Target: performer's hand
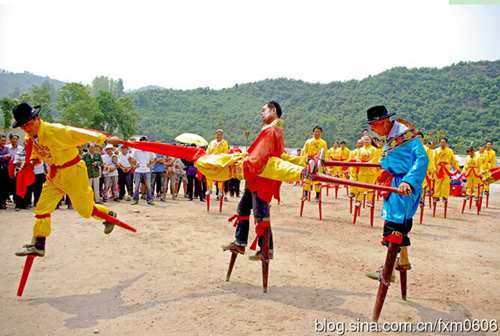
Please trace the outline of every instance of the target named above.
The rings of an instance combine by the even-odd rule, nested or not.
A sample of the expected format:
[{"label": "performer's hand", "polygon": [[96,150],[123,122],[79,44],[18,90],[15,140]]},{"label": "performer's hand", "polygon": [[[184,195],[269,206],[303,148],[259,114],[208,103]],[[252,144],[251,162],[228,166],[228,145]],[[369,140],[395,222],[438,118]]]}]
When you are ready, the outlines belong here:
[{"label": "performer's hand", "polygon": [[119,138],[115,136],[111,136],[113,137],[110,137],[106,139],[107,143],[114,145],[116,145],[120,144],[122,140]]},{"label": "performer's hand", "polygon": [[411,184],[405,183],[407,182],[403,182],[399,185],[398,189],[399,193],[400,193],[404,195],[410,195],[412,193],[412,189],[410,185]]}]

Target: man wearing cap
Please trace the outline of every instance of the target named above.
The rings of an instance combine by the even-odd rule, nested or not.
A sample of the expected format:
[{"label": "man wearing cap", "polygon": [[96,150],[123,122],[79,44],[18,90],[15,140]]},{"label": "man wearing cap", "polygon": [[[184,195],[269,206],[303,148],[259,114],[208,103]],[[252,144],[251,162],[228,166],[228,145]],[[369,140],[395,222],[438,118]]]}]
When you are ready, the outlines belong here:
[{"label": "man wearing cap", "polygon": [[[34,255],[41,257],[45,256],[45,242],[51,231],[51,214],[55,209],[62,197],[66,194],[71,198],[74,207],[81,216],[87,218],[92,216],[97,219],[100,212],[116,217],[116,214],[104,206],[95,204],[92,189],[89,184],[86,165],[81,159],[78,147],[90,142],[95,142],[101,144],[107,139],[106,135],[96,132],[43,121],[39,116],[40,106],[33,108],[25,102],[13,108],[14,121],[13,128],[21,127],[26,134],[25,140],[26,148],[26,164],[42,161],[46,162],[49,167],[48,175],[38,202],[35,208],[35,222],[33,230],[33,239],[31,244],[24,245],[15,255],[19,256]],[[113,230],[114,225],[104,221],[104,231],[107,235]]]},{"label": "man wearing cap", "polygon": [[[210,142],[207,150],[207,154],[221,154],[229,152],[229,147],[228,142],[224,138],[224,133],[222,129],[217,129],[215,133],[215,139]],[[217,200],[219,199],[219,195],[225,197],[226,189],[225,184],[227,183],[221,182],[217,182],[216,189]],[[211,191],[213,181],[207,181],[207,196]],[[227,198],[224,199],[227,201]]]},{"label": "man wearing cap", "polygon": [[[392,175],[391,186],[398,188],[399,193],[390,193],[385,199],[382,211],[382,218],[384,219],[383,240],[384,245],[389,246],[385,267],[374,274],[368,274],[369,277],[379,279],[384,286],[388,286],[393,271],[391,265],[394,265],[397,252],[400,251],[400,258],[396,265],[397,270],[407,270],[411,268],[408,257],[407,246],[411,245],[408,235],[412,227],[412,219],[419,205],[422,191],[422,184],[427,172],[428,158],[417,131],[414,125],[402,119],[393,120],[389,119],[394,113],[389,114],[385,106],[374,106],[367,110],[368,123],[372,131],[386,138],[380,162],[382,169]],[[394,260],[389,260],[390,255],[394,256]],[[381,290],[381,286],[377,295],[377,301]],[[385,279],[382,274],[389,275]]]}]

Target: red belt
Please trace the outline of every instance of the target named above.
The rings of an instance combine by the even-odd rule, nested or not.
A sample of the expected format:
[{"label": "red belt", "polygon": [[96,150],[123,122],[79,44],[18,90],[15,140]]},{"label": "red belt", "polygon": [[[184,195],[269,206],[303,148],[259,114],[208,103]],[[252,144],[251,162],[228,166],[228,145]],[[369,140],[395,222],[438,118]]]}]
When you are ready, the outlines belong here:
[{"label": "red belt", "polygon": [[76,157],[69,161],[61,165],[50,165],[50,172],[49,176],[51,179],[55,177],[58,170],[70,167],[77,164],[81,159],[79,155],[76,156]]}]

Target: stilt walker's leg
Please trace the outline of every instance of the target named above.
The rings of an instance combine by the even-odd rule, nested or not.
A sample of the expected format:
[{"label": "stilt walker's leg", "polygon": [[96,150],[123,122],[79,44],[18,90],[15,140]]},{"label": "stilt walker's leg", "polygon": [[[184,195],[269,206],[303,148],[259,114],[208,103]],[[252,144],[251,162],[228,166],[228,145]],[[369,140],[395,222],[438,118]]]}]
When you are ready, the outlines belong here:
[{"label": "stilt walker's leg", "polygon": [[33,255],[28,255],[26,258],[21,278],[19,284],[17,292],[17,297],[21,297],[24,291],[25,286],[28,279],[29,275],[35,256]]},{"label": "stilt walker's leg", "polygon": [[267,293],[268,284],[269,266],[269,244],[270,228],[266,228],[264,231],[261,257],[262,265],[262,271],[263,289],[263,293]]},{"label": "stilt walker's leg", "polygon": [[226,276],[226,281],[229,281],[230,279],[231,274],[237,257],[237,253],[233,252],[232,251],[229,264]]},{"label": "stilt walker's leg", "polygon": [[389,243],[388,249],[385,262],[382,273],[376,297],[376,300],[373,312],[373,321],[378,321],[387,293],[395,262],[399,248],[399,244]]},{"label": "stilt walker's leg", "polygon": [[407,293],[407,271],[405,270],[400,270],[400,279],[401,291],[401,295],[403,300],[406,301]]}]

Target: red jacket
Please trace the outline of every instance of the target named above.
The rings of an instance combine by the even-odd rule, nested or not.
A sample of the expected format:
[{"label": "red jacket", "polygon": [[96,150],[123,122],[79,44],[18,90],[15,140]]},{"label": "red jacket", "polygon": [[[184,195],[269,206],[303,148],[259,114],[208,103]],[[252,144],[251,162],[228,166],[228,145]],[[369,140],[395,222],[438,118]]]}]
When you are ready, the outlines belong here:
[{"label": "red jacket", "polygon": [[270,157],[280,157],[284,150],[284,135],[283,128],[275,125],[271,125],[263,129],[260,133],[257,138],[248,149],[248,156],[243,165],[246,186],[251,192],[256,192],[258,197],[266,202],[270,202],[273,197],[279,199],[279,191],[281,182],[264,178],[258,176],[263,170],[267,162]]}]

